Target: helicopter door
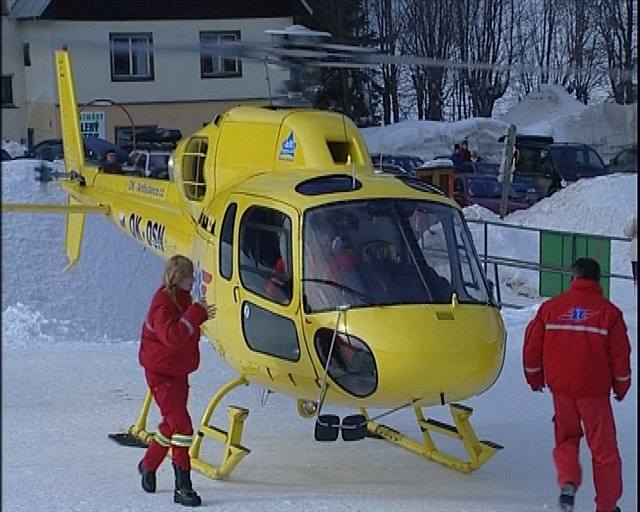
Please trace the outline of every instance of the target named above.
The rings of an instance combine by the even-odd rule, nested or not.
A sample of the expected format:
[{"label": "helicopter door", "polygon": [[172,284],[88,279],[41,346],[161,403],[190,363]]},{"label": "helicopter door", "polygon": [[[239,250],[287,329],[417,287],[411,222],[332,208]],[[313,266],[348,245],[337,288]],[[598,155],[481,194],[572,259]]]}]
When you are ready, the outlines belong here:
[{"label": "helicopter door", "polygon": [[270,389],[291,392],[292,387],[301,389],[312,385],[316,377],[304,340],[301,325],[298,250],[293,241],[299,239],[298,232],[300,215],[294,208],[275,201],[235,195],[230,198],[225,209],[220,232],[219,275],[219,306],[229,304],[219,318],[225,319],[219,326],[223,338],[235,341],[223,347],[244,367],[238,371],[255,373],[257,366],[264,385]]}]

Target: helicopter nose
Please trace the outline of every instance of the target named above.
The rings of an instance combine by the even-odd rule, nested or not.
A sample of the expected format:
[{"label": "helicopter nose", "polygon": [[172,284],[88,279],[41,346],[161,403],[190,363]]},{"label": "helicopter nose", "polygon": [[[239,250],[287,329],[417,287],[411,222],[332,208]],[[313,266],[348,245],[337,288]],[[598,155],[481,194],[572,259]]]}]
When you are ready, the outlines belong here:
[{"label": "helicopter nose", "polygon": [[[367,392],[367,401],[383,407],[406,403],[424,406],[462,400],[482,392],[491,386],[501,372],[505,346],[505,330],[497,308],[475,304],[452,307],[448,305],[408,306],[352,309],[346,315],[343,333],[348,332],[362,350],[361,362],[366,361],[358,390]],[[321,360],[326,361],[327,335],[314,338],[315,350]],[[346,387],[341,385],[344,390],[358,396]],[[374,372],[376,382],[373,388]]]}]

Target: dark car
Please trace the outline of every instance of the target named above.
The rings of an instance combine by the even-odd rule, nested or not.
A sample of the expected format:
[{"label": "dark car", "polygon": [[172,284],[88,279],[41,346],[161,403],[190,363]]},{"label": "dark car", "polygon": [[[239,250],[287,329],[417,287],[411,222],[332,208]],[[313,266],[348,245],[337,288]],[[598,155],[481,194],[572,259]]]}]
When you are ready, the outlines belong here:
[{"label": "dark car", "polygon": [[637,163],[637,146],[633,146],[619,152],[612,158],[607,166],[608,171],[613,173],[616,172],[633,172],[637,173],[638,166]]},{"label": "dark car", "polygon": [[[115,151],[121,164],[129,161],[129,157],[128,153],[117,146],[105,140],[98,138],[88,138],[84,139],[85,159],[89,162],[99,164],[104,163],[106,159],[106,153],[110,151]],[[35,145],[24,157],[29,158],[50,161],[64,158],[63,148],[61,139],[47,139]]]},{"label": "dark car", "polygon": [[2,149],[2,161],[5,161],[12,160],[12,158],[11,156],[6,150]]},{"label": "dark car", "polygon": [[[477,204],[486,208],[497,214],[500,214],[500,206],[502,190],[502,184],[493,176],[488,174],[470,173],[457,173],[455,176],[454,187],[454,199],[460,206],[464,207]],[[519,195],[512,190],[509,196],[507,207],[507,213],[522,209],[528,208],[530,204],[525,197]]]},{"label": "dark car", "polygon": [[595,149],[585,144],[575,143],[554,143],[552,137],[534,136],[516,136],[516,163],[514,171],[515,176],[528,179],[533,182],[540,197],[547,197],[568,184],[582,178],[586,178],[604,175],[609,173],[600,156]]},{"label": "dark car", "polygon": [[[511,190],[513,196],[530,204],[535,203],[539,198],[534,182],[530,179],[518,176],[512,176]],[[471,172],[495,176],[499,176],[500,164],[492,162],[480,161],[476,162],[464,162],[455,170],[460,173]]]}]

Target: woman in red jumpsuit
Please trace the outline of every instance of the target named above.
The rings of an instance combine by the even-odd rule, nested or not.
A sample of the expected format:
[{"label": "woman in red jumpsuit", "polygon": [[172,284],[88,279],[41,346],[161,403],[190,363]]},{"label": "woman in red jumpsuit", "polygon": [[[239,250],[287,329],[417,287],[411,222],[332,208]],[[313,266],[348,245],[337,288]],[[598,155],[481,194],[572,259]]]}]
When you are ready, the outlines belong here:
[{"label": "woman in red jumpsuit", "polygon": [[174,502],[189,506],[198,506],[202,501],[191,485],[189,448],[192,442],[193,428],[187,408],[188,390],[188,375],[197,369],[200,357],[199,353],[200,325],[215,314],[215,306],[207,305],[204,301],[193,303],[190,293],[194,279],[193,262],[184,256],[176,255],[167,261],[164,273],[164,282],[155,294],[143,326],[139,360],[144,369],[147,383],[162,415],[162,421],[138,468],[142,476],[142,486],[145,491],[153,493],[157,489],[155,472],[171,447],[175,479]]}]

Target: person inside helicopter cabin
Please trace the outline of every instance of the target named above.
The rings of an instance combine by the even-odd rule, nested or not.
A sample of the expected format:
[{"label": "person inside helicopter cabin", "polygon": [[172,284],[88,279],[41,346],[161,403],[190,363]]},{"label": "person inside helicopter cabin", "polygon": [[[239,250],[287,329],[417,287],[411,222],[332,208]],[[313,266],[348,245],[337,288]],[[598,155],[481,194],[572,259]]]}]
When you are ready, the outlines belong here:
[{"label": "person inside helicopter cabin", "polygon": [[106,154],[106,161],[102,168],[104,172],[109,173],[118,174],[122,174],[122,169],[121,165],[118,160],[118,157],[115,151],[109,150]]},{"label": "person inside helicopter cabin", "polygon": [[198,368],[200,359],[199,349],[200,327],[206,320],[215,317],[216,306],[207,304],[204,299],[194,303],[190,293],[194,280],[194,268],[190,258],[176,254],[167,261],[164,272],[163,283],[154,295],[146,318],[143,324],[139,357],[140,364],[144,369],[145,377],[154,399],[159,407],[162,419],[157,431],[153,437],[142,460],[138,464],[142,488],[149,493],[156,493],[156,471],[166,456],[170,447],[175,477],[174,502],[187,506],[199,506],[202,500],[193,489],[190,477],[191,466],[189,452],[193,436],[193,428],[187,405],[189,385],[188,375]]},{"label": "person inside helicopter cabin", "polygon": [[305,297],[308,305],[314,309],[321,309],[340,302],[340,288],[328,283],[335,283],[339,286],[348,283],[358,264],[358,258],[354,255],[350,237],[346,234],[336,234],[335,229],[315,226],[310,226],[305,233],[304,268],[304,278],[309,280],[305,283]]},{"label": "person inside helicopter cabin", "polygon": [[471,161],[471,154],[468,147],[468,142],[466,139],[462,141],[460,149],[460,153],[462,157],[465,162]]}]

